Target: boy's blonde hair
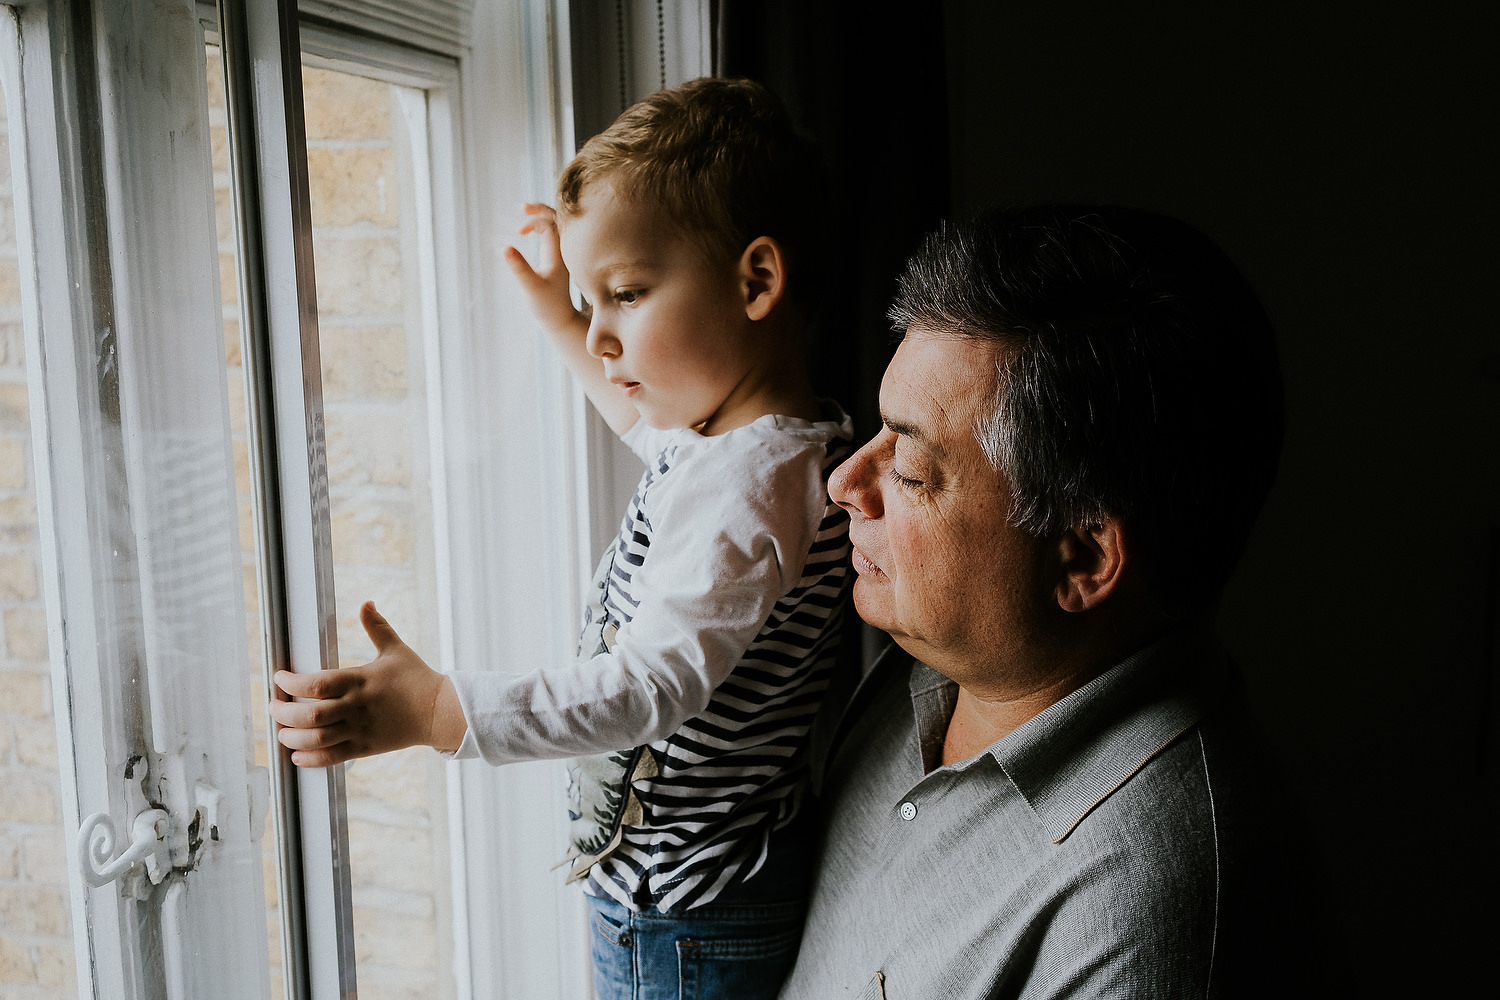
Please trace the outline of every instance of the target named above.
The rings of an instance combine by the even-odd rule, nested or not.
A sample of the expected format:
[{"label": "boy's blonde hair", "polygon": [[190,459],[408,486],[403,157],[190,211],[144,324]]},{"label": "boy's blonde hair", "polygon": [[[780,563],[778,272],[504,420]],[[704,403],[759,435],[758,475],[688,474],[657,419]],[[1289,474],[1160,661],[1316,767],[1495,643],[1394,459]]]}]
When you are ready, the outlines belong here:
[{"label": "boy's blonde hair", "polygon": [[790,288],[806,287],[806,270],[818,257],[813,243],[820,230],[814,215],[821,191],[822,166],[815,149],[796,132],[785,109],[771,92],[754,81],[704,78],[657,92],[626,110],[607,130],[588,140],[560,177],[557,202],[564,217],[577,214],[584,190],[604,180],[614,185],[617,196],[658,206],[687,236],[713,257],[734,258],[757,237],[768,236],[780,242],[790,269],[801,276]]}]

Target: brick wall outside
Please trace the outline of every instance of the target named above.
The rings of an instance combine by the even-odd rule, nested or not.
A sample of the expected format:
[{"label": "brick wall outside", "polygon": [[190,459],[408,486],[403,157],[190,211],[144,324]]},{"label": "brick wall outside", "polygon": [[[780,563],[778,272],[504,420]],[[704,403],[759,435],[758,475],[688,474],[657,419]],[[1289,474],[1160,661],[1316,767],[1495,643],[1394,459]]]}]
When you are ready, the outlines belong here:
[{"label": "brick wall outside", "polygon": [[0,995],[10,1000],[69,1000],[77,996],[56,742],[45,617],[41,589],[36,496],[32,456],[9,153],[4,104],[0,100]]}]

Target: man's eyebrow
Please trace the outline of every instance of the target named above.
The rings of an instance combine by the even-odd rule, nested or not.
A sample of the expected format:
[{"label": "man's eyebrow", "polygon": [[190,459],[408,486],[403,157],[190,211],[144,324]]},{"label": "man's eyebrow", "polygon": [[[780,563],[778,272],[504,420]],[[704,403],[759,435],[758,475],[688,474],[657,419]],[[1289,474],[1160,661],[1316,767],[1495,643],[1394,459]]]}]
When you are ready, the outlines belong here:
[{"label": "man's eyebrow", "polygon": [[929,445],[930,443],[926,434],[919,426],[893,417],[883,412],[881,416],[882,424],[893,433],[910,438],[925,445]]}]

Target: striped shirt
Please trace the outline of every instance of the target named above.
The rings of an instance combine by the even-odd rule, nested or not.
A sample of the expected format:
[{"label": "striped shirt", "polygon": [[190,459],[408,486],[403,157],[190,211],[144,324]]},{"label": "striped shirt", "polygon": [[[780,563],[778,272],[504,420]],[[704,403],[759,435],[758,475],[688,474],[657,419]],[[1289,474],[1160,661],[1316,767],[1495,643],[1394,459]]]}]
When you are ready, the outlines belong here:
[{"label": "striped shirt", "polygon": [[570,769],[574,878],[586,878],[588,891],[635,909],[680,910],[707,903],[761,869],[772,833],[790,823],[800,808],[806,782],[806,736],[828,681],[850,578],[847,515],[826,497],[827,476],[847,452],[851,423],[840,411],[835,420],[812,422],[773,416],[709,439],[695,433],[634,427],[624,440],[649,461],[614,543],[601,562],[580,646],[582,657],[649,661],[641,673],[659,692],[660,716],[677,724],[654,740],[574,761]]}]

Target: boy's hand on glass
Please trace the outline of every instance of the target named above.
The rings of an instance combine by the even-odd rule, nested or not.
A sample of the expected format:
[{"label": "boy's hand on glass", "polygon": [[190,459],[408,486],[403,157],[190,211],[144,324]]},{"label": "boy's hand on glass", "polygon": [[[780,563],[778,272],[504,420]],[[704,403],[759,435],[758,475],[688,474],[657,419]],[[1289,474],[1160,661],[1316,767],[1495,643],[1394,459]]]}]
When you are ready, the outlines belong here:
[{"label": "boy's hand on glass", "polygon": [[447,752],[457,750],[467,729],[454,687],[445,676],[431,669],[397,634],[369,601],[360,609],[361,622],[376,648],[376,658],[362,666],[304,674],[278,670],[274,682],[290,696],[306,700],[295,702],[272,700],[269,711],[280,726],[277,741],[292,750],[292,762],[298,766],[320,767],[415,745],[428,745]]},{"label": "boy's hand on glass", "polygon": [[545,204],[530,203],[523,206],[527,219],[518,230],[520,235],[536,234],[541,238],[535,266],[515,247],[506,247],[504,259],[530,301],[532,311],[539,323],[550,332],[557,334],[586,331],[588,318],[574,306],[569,284],[570,276],[561,256],[559,235],[555,210]]}]

